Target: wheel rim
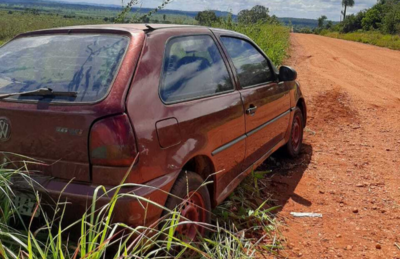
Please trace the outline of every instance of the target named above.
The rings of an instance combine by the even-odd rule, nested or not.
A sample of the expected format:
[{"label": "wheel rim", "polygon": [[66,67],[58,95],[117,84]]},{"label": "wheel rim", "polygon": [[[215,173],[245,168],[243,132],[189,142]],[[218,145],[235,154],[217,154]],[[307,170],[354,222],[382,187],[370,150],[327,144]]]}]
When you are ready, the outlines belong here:
[{"label": "wheel rim", "polygon": [[291,140],[293,149],[297,151],[299,149],[301,142],[302,133],[301,122],[300,118],[297,116],[296,116],[293,124]]},{"label": "wheel rim", "polygon": [[186,240],[184,241],[192,241],[196,239],[197,234],[204,235],[204,228],[196,224],[198,222],[203,223],[206,219],[206,215],[205,204],[203,199],[201,195],[197,192],[190,192],[185,198],[182,204],[181,209],[181,221],[190,221],[194,223],[186,223],[178,226],[176,230],[177,234],[182,235]]}]

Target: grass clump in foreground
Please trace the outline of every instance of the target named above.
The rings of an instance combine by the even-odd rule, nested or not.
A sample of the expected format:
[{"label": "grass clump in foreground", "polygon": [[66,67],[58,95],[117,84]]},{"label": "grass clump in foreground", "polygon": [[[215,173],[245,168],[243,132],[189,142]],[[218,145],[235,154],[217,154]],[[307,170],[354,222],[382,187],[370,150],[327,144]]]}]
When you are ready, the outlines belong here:
[{"label": "grass clump in foreground", "polygon": [[383,34],[380,32],[376,31],[356,32],[346,33],[332,32],[326,31],[321,33],[321,35],[329,37],[364,43],[382,47],[384,47],[396,50],[400,50],[400,35]]},{"label": "grass clump in foreground", "polygon": [[[179,211],[168,211],[168,215],[149,227],[141,226],[136,228],[120,223],[113,223],[111,219],[118,199],[125,197],[140,199],[143,204],[148,204],[166,209],[158,204],[130,193],[119,193],[122,187],[139,186],[134,184],[122,184],[109,191],[115,191],[109,204],[100,208],[96,208],[96,200],[106,193],[104,186],[99,186],[96,190],[94,198],[90,207],[80,220],[66,227],[62,227],[62,220],[67,208],[63,202],[59,201],[55,207],[56,215],[49,217],[41,206],[41,196],[34,191],[37,200],[36,211],[40,211],[44,224],[35,230],[31,228],[32,220],[24,224],[22,218],[18,213],[13,201],[15,194],[12,178],[16,177],[32,184],[32,180],[26,172],[30,163],[41,163],[21,156],[24,165],[17,169],[6,169],[5,165],[0,166],[0,258],[39,258],[43,259],[86,258],[94,259],[101,258],[174,258],[185,257],[190,251],[190,257],[199,258],[253,258],[256,253],[273,252],[280,248],[276,230],[277,221],[270,212],[274,208],[264,209],[265,203],[259,195],[258,179],[262,178],[265,173],[254,173],[251,179],[246,180],[232,196],[214,212],[215,225],[204,225],[210,232],[209,236],[194,242],[189,243],[176,237],[175,232],[178,225],[190,223],[181,218]],[[80,228],[79,238],[75,240],[69,238],[69,232],[74,226]],[[17,222],[21,224],[22,230],[10,227],[10,222]],[[233,213],[233,206],[238,210]]]}]

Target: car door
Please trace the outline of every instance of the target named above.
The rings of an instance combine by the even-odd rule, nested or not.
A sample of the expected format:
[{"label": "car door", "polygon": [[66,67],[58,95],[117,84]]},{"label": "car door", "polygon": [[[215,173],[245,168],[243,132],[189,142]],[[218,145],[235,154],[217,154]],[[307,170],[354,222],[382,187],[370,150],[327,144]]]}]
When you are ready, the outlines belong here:
[{"label": "car door", "polygon": [[284,83],[279,83],[275,72],[272,65],[267,57],[250,41],[244,38],[222,36],[220,39],[230,59],[236,73],[236,78],[241,88],[240,92],[245,111],[246,143],[246,157],[243,166],[243,170],[248,168],[265,154],[269,152],[284,139],[285,134],[288,128],[290,119],[290,97],[289,90]]},{"label": "car door", "polygon": [[[148,179],[175,172],[178,168],[197,167],[195,172],[201,172],[212,174],[219,172],[207,180],[214,180],[214,192],[212,195],[216,203],[220,202],[230,193],[224,189],[241,173],[243,162],[245,158],[245,124],[241,96],[232,79],[232,74],[227,60],[215,37],[208,28],[189,27],[154,30],[148,33],[144,50],[127,102],[129,115],[134,123],[139,152],[141,152],[139,163],[144,176]],[[208,159],[212,162],[209,169]]]}]

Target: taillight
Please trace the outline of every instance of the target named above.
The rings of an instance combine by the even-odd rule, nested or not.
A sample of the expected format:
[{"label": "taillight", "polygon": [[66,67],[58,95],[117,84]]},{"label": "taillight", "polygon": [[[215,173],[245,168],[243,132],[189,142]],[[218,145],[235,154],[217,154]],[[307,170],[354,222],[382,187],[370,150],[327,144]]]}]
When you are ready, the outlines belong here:
[{"label": "taillight", "polygon": [[136,148],[134,134],[127,115],[123,114],[118,116],[106,118],[99,121],[94,124],[91,130],[89,143],[90,151],[90,160],[93,165],[114,166],[130,166],[134,160],[136,155]]}]

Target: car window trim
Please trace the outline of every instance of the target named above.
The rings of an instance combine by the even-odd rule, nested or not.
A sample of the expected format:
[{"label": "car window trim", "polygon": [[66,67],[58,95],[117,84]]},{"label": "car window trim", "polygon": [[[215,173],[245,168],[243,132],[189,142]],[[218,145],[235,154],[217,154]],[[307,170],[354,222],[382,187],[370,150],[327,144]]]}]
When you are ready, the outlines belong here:
[{"label": "car window trim", "polygon": [[[202,99],[211,97],[216,96],[218,96],[236,91],[236,88],[230,72],[229,71],[228,65],[221,52],[221,50],[218,46],[218,42],[216,40],[212,35],[214,34],[210,34],[204,33],[196,34],[190,33],[192,34],[187,34],[172,36],[168,38],[164,45],[164,51],[162,59],[162,65],[159,85],[158,88],[158,94],[161,101],[164,105],[171,105],[189,101]],[[217,93],[191,98],[187,98],[176,101],[168,102],[164,101],[161,95],[161,90],[165,75],[164,74],[165,59],[166,57],[167,51],[167,47],[170,41],[177,38],[191,37],[195,37],[196,36],[206,36],[210,37],[216,46],[219,52],[224,63],[226,69],[231,81],[232,85],[232,89],[230,90],[225,91]]]},{"label": "car window trim", "polygon": [[231,76],[232,83],[234,84],[234,88],[238,91],[241,90],[241,89],[237,76],[235,68],[232,63],[232,61],[228,55],[219,37],[214,30],[210,29],[211,32],[213,36],[217,42],[218,47],[222,53],[226,63],[226,65]]},{"label": "car window trim", "polygon": [[[222,47],[226,55],[230,62],[230,66],[231,66],[235,73],[235,78],[237,78],[237,82],[241,90],[242,89],[247,89],[256,87],[264,85],[268,85],[277,82],[277,77],[275,73],[275,71],[272,66],[272,62],[271,61],[266,55],[259,47],[257,47],[259,46],[249,39],[245,37],[237,36],[239,35],[220,34],[219,36],[219,40]],[[243,87],[240,82],[235,65],[226,48],[222,41],[222,37],[229,38],[233,38],[245,41],[249,43],[251,45],[267,60],[268,66],[271,72],[273,79],[272,81],[268,81],[261,83],[247,86]]]},{"label": "car window trim", "polygon": [[278,84],[274,81],[268,81],[268,82],[257,84],[242,88],[241,90],[245,90],[259,87],[269,87],[275,84]]},{"label": "car window trim", "polygon": [[[66,32],[59,33],[55,32],[46,34],[47,33],[39,34],[41,33],[35,34],[37,33],[31,35],[29,34],[25,36],[18,36],[2,45],[0,45],[1,48],[15,40],[26,38],[30,38],[43,36],[64,35],[68,36],[73,35],[111,35],[115,36],[115,35],[127,38],[128,39],[128,43],[125,49],[125,51],[122,57],[119,65],[116,69],[116,73],[113,79],[110,83],[106,94],[100,99],[95,101],[89,102],[64,102],[56,101],[46,102],[47,105],[66,106],[75,106],[90,105],[94,105],[100,103],[106,99],[110,94],[126,57],[129,48],[132,41],[132,35],[123,31],[121,33],[115,32],[117,33],[109,32],[81,32],[77,32],[65,33]],[[2,99],[1,102],[20,103],[34,104],[43,103],[43,100],[30,100],[8,99]],[[129,81],[131,81],[133,75],[132,75]]]},{"label": "car window trim", "polygon": [[215,94],[211,94],[198,97],[194,98],[190,98],[182,99],[177,101],[169,102],[168,103],[162,102],[166,105],[172,105],[186,102],[190,101],[194,101],[202,99],[214,97],[218,97],[222,95],[228,94],[236,91],[236,89],[231,90],[227,91],[226,91]]}]

